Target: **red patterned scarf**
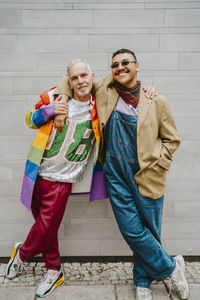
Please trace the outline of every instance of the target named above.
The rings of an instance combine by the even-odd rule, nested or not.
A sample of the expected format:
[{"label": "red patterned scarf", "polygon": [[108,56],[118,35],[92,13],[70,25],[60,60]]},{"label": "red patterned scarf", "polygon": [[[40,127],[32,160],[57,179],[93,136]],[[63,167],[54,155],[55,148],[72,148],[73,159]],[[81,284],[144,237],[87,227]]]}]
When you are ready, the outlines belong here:
[{"label": "red patterned scarf", "polygon": [[117,82],[115,80],[115,85],[114,83],[115,88],[119,95],[126,103],[131,105],[135,108],[137,107],[139,102],[139,98],[141,83],[142,82],[138,81],[136,87],[135,87],[132,89],[128,89],[124,87]]}]

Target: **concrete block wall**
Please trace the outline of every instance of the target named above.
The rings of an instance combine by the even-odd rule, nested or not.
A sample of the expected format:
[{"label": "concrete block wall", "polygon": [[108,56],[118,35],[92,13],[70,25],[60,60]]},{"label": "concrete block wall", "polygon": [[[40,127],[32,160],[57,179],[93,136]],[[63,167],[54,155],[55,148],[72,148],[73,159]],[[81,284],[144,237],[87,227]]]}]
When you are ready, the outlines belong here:
[{"label": "concrete block wall", "polygon": [[[174,162],[168,175],[164,212],[162,237],[164,246],[171,254],[200,255],[200,150],[200,104],[199,100],[200,86],[200,0],[187,1],[181,0],[110,0],[55,0],[0,0],[0,125],[0,256],[9,256],[13,243],[24,239],[33,221],[31,214],[20,204],[19,197],[26,156],[35,133],[27,128],[24,121],[27,110],[33,108],[42,92],[56,85],[65,72],[68,60],[79,57],[86,58],[99,79],[110,72],[111,57],[113,51],[123,47],[129,48],[135,51],[141,66],[140,78],[144,84],[152,84],[158,89],[159,93],[167,95],[174,115],[182,143],[174,158]],[[66,256],[109,255],[131,255],[130,250],[121,237],[112,212],[108,199],[88,204],[88,196],[71,196],[66,211],[59,233],[61,254]]]}]

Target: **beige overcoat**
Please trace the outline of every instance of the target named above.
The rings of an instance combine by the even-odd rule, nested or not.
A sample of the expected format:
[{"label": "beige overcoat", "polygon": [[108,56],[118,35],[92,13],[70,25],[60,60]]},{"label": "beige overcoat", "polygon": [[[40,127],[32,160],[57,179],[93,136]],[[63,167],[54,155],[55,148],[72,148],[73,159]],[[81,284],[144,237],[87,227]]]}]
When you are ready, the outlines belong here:
[{"label": "beige overcoat", "polygon": [[[151,99],[146,98],[142,89],[141,88],[139,103],[137,130],[137,145],[138,159],[140,170],[136,173],[135,178],[142,196],[154,199],[160,198],[164,193],[165,189],[166,173],[169,169],[173,156],[174,151],[177,149],[180,143],[175,123],[171,113],[169,105],[166,97],[160,95]],[[106,125],[117,102],[119,96],[114,87],[112,75],[107,76],[109,77],[96,82],[93,87],[93,92],[96,99],[97,110],[100,124],[101,134],[105,125]],[[72,92],[69,87],[67,76],[64,76],[57,88],[56,94],[64,94],[72,98]]]}]

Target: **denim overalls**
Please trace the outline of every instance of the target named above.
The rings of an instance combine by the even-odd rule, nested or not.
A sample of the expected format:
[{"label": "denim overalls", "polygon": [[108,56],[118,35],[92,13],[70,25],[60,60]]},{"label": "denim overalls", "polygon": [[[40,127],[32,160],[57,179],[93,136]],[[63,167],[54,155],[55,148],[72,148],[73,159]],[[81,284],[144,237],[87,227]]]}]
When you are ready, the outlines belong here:
[{"label": "denim overalls", "polygon": [[137,134],[137,116],[130,115],[117,111],[113,111],[106,130],[106,161],[104,167],[104,173],[106,177],[108,192],[111,203],[120,231],[134,254],[134,282],[136,286],[144,287],[148,287],[153,280],[161,281],[168,277],[173,271],[175,267],[175,259],[168,255],[162,247],[160,238],[161,230],[161,224],[163,204],[163,197],[156,200],[148,198],[142,197],[139,192],[138,187],[135,181],[134,176],[139,169],[137,154],[137,144],[136,140]]}]

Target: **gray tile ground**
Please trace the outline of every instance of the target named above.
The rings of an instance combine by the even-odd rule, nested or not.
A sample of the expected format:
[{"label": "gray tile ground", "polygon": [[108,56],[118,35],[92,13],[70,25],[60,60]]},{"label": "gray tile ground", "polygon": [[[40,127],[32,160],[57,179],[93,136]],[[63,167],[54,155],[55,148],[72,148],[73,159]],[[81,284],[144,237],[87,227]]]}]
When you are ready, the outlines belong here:
[{"label": "gray tile ground", "polygon": [[[128,262],[119,262],[117,263],[63,263],[62,266],[65,278],[64,283],[45,299],[52,300],[62,299],[79,300],[135,300],[135,289],[133,285],[132,274],[132,263]],[[5,279],[6,264],[0,264],[0,300],[34,300],[36,287],[40,281],[42,277],[46,272],[45,268],[43,263],[37,263],[34,262],[25,264],[25,270],[21,270],[21,275],[12,280]],[[200,300],[200,262],[186,262],[186,273],[190,286],[190,300]],[[169,299],[164,283],[152,283],[152,289],[155,300],[165,300]],[[176,295],[172,293],[171,300],[177,300]],[[165,284],[169,284],[167,280]]]},{"label": "gray tile ground", "polygon": [[[135,289],[130,285],[103,285],[87,286],[64,286],[62,285],[57,288],[48,296],[44,299],[51,300],[58,300],[62,299],[71,300],[130,300],[135,300]],[[35,293],[35,287],[0,287],[0,300],[36,300]],[[173,293],[171,299],[167,294],[163,284],[156,284],[152,286],[153,300],[179,300]],[[190,284],[190,295],[189,300],[200,300],[200,286],[196,284]]]},{"label": "gray tile ground", "polygon": [[[134,300],[135,298],[135,288],[131,285],[125,285],[121,286],[118,286],[116,287],[118,300]],[[164,285],[162,284],[153,284],[151,288],[153,294],[154,300],[169,300],[168,293],[167,293]]]}]

